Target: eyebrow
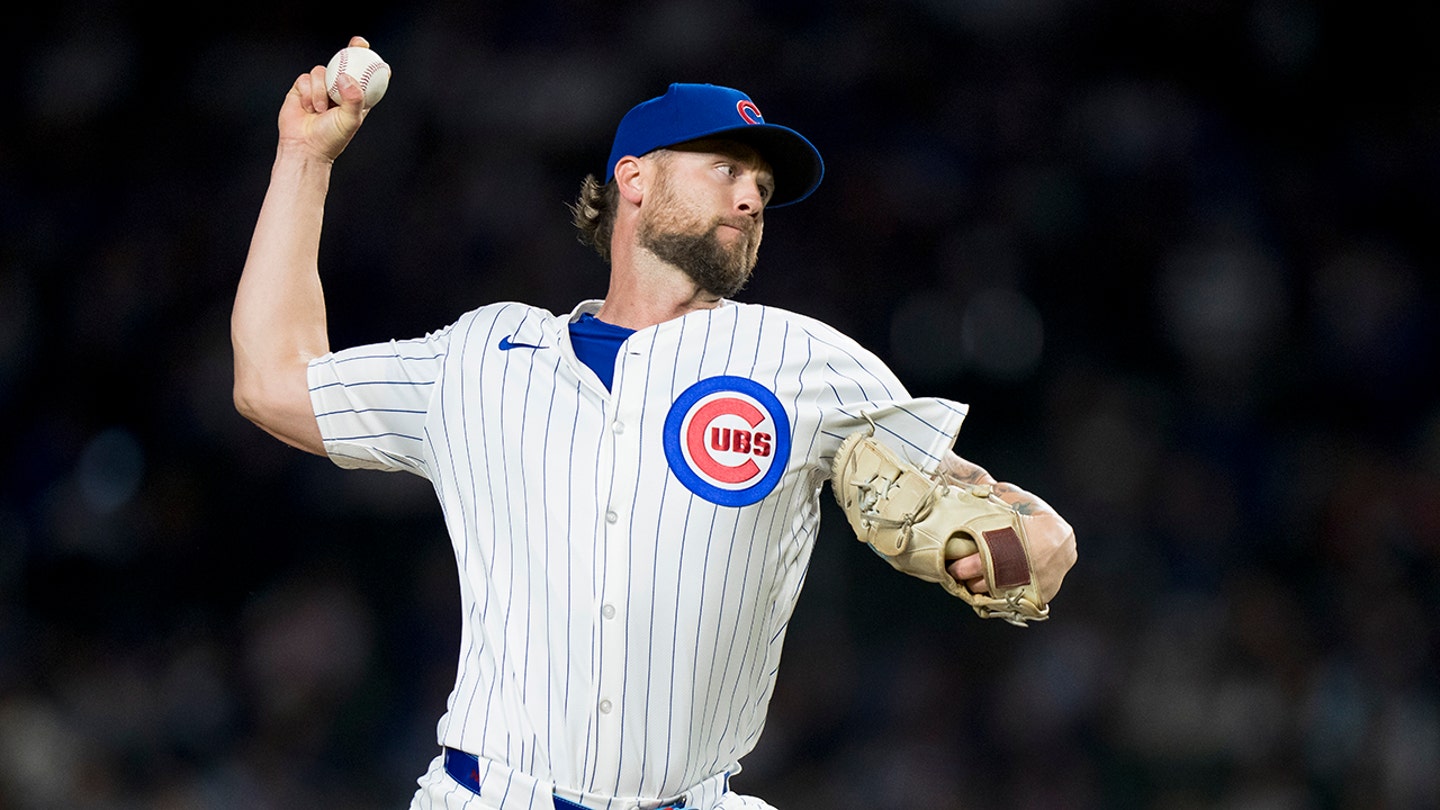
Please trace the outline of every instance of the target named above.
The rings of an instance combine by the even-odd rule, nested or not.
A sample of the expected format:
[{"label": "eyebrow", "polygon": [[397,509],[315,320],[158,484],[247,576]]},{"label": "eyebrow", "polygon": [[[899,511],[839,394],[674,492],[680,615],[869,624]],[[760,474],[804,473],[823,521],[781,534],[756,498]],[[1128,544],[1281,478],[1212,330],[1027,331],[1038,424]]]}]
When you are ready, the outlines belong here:
[{"label": "eyebrow", "polygon": [[747,143],[734,139],[717,137],[700,139],[666,147],[668,150],[706,155],[714,155],[741,163],[760,177],[760,185],[768,188],[769,196],[773,195],[777,187],[777,182],[773,168],[758,149]]},{"label": "eyebrow", "polygon": [[775,182],[774,169],[758,150],[743,144],[729,145],[737,143],[732,141],[728,141],[724,144],[729,148],[715,150],[716,154],[733,159],[746,165],[746,168],[754,172],[773,189]]}]

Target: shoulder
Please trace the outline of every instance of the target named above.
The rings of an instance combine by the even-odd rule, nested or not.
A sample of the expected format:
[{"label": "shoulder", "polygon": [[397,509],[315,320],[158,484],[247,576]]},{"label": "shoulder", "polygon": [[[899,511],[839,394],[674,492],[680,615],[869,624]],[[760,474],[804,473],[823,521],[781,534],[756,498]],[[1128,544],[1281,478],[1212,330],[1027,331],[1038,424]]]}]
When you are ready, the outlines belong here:
[{"label": "shoulder", "polygon": [[883,366],[884,364],[875,353],[844,332],[826,322],[814,317],[776,306],[758,304],[734,303],[741,317],[755,318],[773,326],[783,326],[789,334],[797,336],[803,340],[813,353],[851,358],[868,366]]},{"label": "shoulder", "polygon": [[738,320],[762,321],[774,325],[784,325],[815,339],[854,345],[858,345],[855,341],[841,331],[814,317],[772,305],[727,301],[727,306],[718,311],[732,311]]},{"label": "shoulder", "polygon": [[459,316],[446,330],[458,334],[472,334],[478,330],[484,332],[493,329],[517,329],[527,325],[539,329],[552,329],[564,321],[549,310],[519,302],[506,301],[487,304],[468,311]]}]

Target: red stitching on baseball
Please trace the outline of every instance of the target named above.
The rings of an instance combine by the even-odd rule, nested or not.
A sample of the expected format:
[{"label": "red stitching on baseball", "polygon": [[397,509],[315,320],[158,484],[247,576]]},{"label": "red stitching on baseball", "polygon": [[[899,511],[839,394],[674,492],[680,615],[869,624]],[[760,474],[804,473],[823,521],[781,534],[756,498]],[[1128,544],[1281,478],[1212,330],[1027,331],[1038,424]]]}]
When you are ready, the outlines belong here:
[{"label": "red stitching on baseball", "polygon": [[[368,84],[379,69],[389,67],[386,63],[378,59],[370,62],[360,75],[351,74],[356,80],[363,92],[368,91]],[[338,80],[340,75],[348,72],[348,49],[341,51],[338,55],[335,74],[331,79],[331,88],[338,97],[339,94]]]},{"label": "red stitching on baseball", "polygon": [[338,83],[339,76],[345,73],[348,61],[348,51],[342,50],[339,54],[337,64],[337,68],[334,76],[330,77],[331,81],[331,87],[334,91],[335,95],[339,96],[340,94]]}]

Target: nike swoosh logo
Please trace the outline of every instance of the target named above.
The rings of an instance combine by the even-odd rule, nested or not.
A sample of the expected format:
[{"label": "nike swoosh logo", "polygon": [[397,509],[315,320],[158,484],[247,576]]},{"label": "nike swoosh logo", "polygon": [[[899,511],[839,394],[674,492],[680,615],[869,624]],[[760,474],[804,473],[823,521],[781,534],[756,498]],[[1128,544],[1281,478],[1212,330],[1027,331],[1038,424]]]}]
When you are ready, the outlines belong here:
[{"label": "nike swoosh logo", "polygon": [[508,351],[514,349],[545,349],[549,347],[537,344],[522,343],[512,342],[508,335],[501,338],[498,344],[498,348],[503,351]]}]

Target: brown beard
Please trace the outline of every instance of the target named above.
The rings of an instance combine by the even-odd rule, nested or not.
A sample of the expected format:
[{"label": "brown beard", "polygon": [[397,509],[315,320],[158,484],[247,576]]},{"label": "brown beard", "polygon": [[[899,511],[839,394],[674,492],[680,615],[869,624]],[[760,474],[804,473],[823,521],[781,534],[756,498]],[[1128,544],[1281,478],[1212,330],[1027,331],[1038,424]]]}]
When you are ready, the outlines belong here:
[{"label": "brown beard", "polygon": [[700,233],[688,233],[676,231],[660,233],[654,228],[642,227],[639,237],[640,244],[662,260],[682,270],[703,291],[722,298],[729,298],[739,292],[749,280],[757,259],[757,246],[752,235],[730,247],[722,245],[717,235],[721,224],[717,223]]},{"label": "brown beard", "polygon": [[[668,185],[662,181],[652,210],[659,212],[643,218],[639,226],[637,236],[639,245],[663,261],[682,270],[702,291],[718,297],[727,298],[739,292],[749,280],[758,258],[761,228],[758,222],[744,218],[716,217],[700,228],[689,226],[682,203],[674,197]],[[744,229],[744,237],[728,247],[720,242],[718,232],[727,223]]]}]

